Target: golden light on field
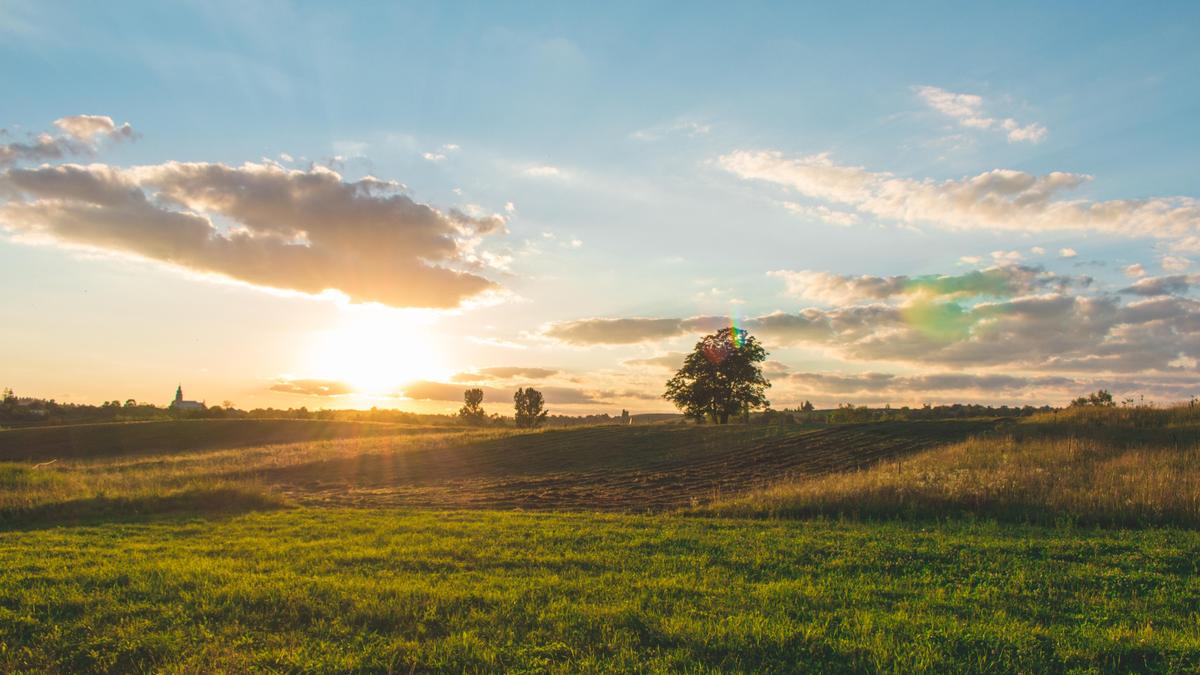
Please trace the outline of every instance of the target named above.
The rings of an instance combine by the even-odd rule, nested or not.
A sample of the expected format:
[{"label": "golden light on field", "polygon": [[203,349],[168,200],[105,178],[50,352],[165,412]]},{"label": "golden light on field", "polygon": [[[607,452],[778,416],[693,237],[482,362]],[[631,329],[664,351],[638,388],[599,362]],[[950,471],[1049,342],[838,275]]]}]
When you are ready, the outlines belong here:
[{"label": "golden light on field", "polygon": [[351,306],[345,308],[341,322],[332,329],[315,334],[311,343],[307,363],[314,376],[347,384],[360,394],[393,394],[405,384],[417,380],[443,378],[447,372],[437,336],[428,330],[432,321],[428,313],[410,310],[398,310],[377,306]]}]

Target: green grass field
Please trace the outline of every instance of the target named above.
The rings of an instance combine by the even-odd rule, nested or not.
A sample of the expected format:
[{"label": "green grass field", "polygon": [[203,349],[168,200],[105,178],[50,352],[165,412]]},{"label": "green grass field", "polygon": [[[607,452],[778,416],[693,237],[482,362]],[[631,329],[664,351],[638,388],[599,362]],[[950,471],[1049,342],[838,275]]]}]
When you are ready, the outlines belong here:
[{"label": "green grass field", "polygon": [[[1077,415],[1021,421],[903,422],[825,427],[602,427],[534,432],[403,427],[374,429],[224,425],[207,439],[196,425],[133,430],[81,429],[0,438],[8,462],[0,462],[0,670],[16,672],[645,672],[1131,672],[1200,672],[1200,525],[1195,417],[1085,418]],[[86,452],[89,434],[96,434],[98,452]]]},{"label": "green grass field", "polygon": [[1180,530],[1108,531],[960,523],[753,522],[679,517],[467,511],[446,512],[308,508],[212,519],[171,519],[7,532],[0,544],[0,663],[6,670],[93,671],[475,671],[855,671],[1182,671],[1200,669],[1200,534]]}]

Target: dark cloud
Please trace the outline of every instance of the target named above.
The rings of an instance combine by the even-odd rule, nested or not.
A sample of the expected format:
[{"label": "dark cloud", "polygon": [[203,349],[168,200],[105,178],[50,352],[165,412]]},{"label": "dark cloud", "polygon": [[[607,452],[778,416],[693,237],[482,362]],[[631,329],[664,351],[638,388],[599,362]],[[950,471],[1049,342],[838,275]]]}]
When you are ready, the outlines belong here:
[{"label": "dark cloud", "polygon": [[545,335],[563,342],[576,345],[631,344],[651,340],[673,337],[690,332],[696,327],[712,322],[718,324],[729,321],[720,317],[699,317],[692,319],[652,318],[596,318],[559,322],[548,325],[543,331]]},{"label": "dark cloud", "polygon": [[521,378],[533,380],[545,379],[555,375],[560,371],[553,369],[530,367],[490,367],[479,369],[473,372],[458,373],[451,377],[452,382],[462,382],[466,383],[487,381],[491,380]]},{"label": "dark cloud", "polygon": [[[396,192],[395,186],[372,178],[349,182],[329,169],[290,170],[271,164],[171,164],[122,169],[100,165],[64,165],[6,171],[0,175],[0,184],[19,196],[0,208],[0,224],[12,231],[44,235],[60,241],[133,254],[202,272],[213,273],[256,285],[315,294],[332,288],[355,300],[401,307],[452,307],[497,285],[484,277],[452,268],[469,258],[470,241],[503,228],[502,218],[473,218],[454,211],[444,213]],[[237,223],[234,227],[219,228],[211,218],[218,217]]]},{"label": "dark cloud", "polygon": [[[402,391],[405,397],[416,400],[449,401],[462,401],[465,387],[460,384],[425,381],[413,382]],[[601,399],[587,392],[572,388],[548,386],[536,388],[544,394],[547,404],[557,404],[562,405],[599,403]],[[511,406],[516,387],[505,389],[490,387],[470,387],[481,389],[484,393],[484,401],[485,407],[488,403]]]},{"label": "dark cloud", "polygon": [[1079,383],[1074,379],[1062,377],[1030,377],[996,374],[939,373],[913,376],[900,376],[888,373],[872,372],[856,374],[806,373],[791,373],[785,378],[791,383],[802,386],[806,390],[833,394],[890,392],[895,393],[915,393],[972,390],[999,391],[1014,391],[1037,387],[1053,387],[1074,386]]},{"label": "dark cloud", "polygon": [[855,373],[796,373],[775,381],[777,403],[783,406],[809,399],[827,404],[849,401],[858,404],[911,403],[915,401],[935,403],[964,402],[997,403],[997,397],[1017,402],[1035,402],[1058,401],[1064,403],[1083,393],[1104,389],[1114,392],[1118,397],[1143,395],[1163,403],[1184,400],[1196,395],[1198,387],[1195,378],[1175,375],[1156,375],[1133,378],[1079,375],[1019,375],[996,373],[971,373],[943,372],[920,375],[900,375],[879,372]]},{"label": "dark cloud", "polygon": [[[950,301],[923,301],[900,305],[860,305],[826,310],[810,308],[796,312],[777,312],[740,321],[770,349],[799,346],[819,346],[852,361],[889,361],[957,368],[1005,366],[1055,372],[1170,372],[1188,368],[1188,360],[1200,358],[1200,302],[1177,296],[1164,296],[1123,304],[1118,295],[1102,293],[1083,297],[1053,293],[971,305]],[[621,344],[703,333],[713,317],[699,317],[691,319],[588,319],[567,323],[569,340],[576,344]]]},{"label": "dark cloud", "polygon": [[1089,277],[1062,277],[1037,266],[1003,265],[956,275],[890,276],[885,277],[866,275],[856,276],[806,270],[796,271],[783,270],[771,272],[770,275],[783,279],[790,294],[802,298],[833,304],[854,304],[917,295],[929,297],[958,298],[978,296],[1011,297],[1049,290],[1062,291],[1073,284],[1087,287],[1093,280]]},{"label": "dark cloud", "polygon": [[1130,286],[1121,290],[1122,293],[1145,296],[1178,295],[1186,294],[1193,285],[1200,284],[1200,275],[1184,275],[1180,274],[1156,277],[1148,277],[1140,279]]},{"label": "dark cloud", "polygon": [[670,352],[665,354],[652,357],[627,360],[623,362],[626,366],[659,368],[673,370],[678,370],[682,365],[686,354],[679,352]]},{"label": "dark cloud", "polygon": [[275,383],[270,389],[273,391],[300,395],[325,397],[330,396],[340,396],[354,393],[353,389],[345,383],[332,380],[306,379],[299,379],[295,380],[286,380]]},{"label": "dark cloud", "polygon": [[791,371],[791,367],[779,361],[768,360],[764,362],[762,367],[764,375],[770,378],[782,377]]}]

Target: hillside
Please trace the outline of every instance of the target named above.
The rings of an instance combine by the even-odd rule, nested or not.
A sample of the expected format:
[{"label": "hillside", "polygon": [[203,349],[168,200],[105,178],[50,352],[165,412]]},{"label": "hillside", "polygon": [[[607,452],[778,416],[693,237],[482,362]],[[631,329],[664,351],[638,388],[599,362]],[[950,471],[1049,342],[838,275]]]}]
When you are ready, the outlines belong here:
[{"label": "hillside", "polygon": [[271,419],[205,419],[187,420],[103,423],[20,428],[0,431],[0,461],[43,461],[73,458],[84,459],[139,454],[165,454],[194,450],[399,434],[427,431],[432,428],[366,422]]},{"label": "hillside", "polygon": [[23,461],[0,466],[0,480],[10,488],[0,495],[0,519],[51,518],[67,514],[146,512],[209,503],[225,509],[230,503],[330,505],[610,510],[636,512],[693,506],[760,487],[789,476],[811,476],[860,468],[989,431],[995,424],[989,421],[888,423],[811,428],[754,426],[715,427],[687,425],[606,426],[525,432],[508,429],[428,428],[378,424],[243,420],[198,421],[62,427],[0,432],[0,452]]},{"label": "hillside", "polygon": [[[75,457],[0,462],[0,672],[296,672],[680,672],[860,672],[1185,672],[1200,669],[1194,609],[1200,598],[1200,543],[1193,519],[1144,517],[1196,484],[1195,430],[1190,417],[1091,411],[1025,421],[895,422],[818,427],[638,425],[535,431],[313,425],[94,427],[44,437],[25,436],[24,452],[41,458],[63,447],[79,449]],[[1136,529],[1076,527],[1088,519],[1062,517],[1066,507],[1132,514]],[[1090,481],[1128,501],[1086,501]],[[255,431],[297,441],[249,445]],[[86,437],[124,439],[88,453]],[[1139,503],[1120,486],[1145,486]]]},{"label": "hillside", "polygon": [[885,518],[908,517],[935,519],[964,515],[1012,521],[1051,523],[1064,520],[1084,524],[1139,526],[1156,523],[1200,528],[1200,407],[1167,408],[1075,409],[1028,418],[999,427],[996,432],[920,452],[899,463],[857,471],[815,476],[782,477],[771,486],[704,505],[699,511],[715,515],[795,518],[817,516]]}]

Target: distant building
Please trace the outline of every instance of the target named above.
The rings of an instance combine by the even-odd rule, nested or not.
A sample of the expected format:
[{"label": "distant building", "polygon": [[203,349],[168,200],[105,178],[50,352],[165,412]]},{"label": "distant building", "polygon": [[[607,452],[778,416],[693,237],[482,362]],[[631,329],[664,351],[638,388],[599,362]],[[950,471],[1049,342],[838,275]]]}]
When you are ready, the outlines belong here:
[{"label": "distant building", "polygon": [[178,410],[200,410],[205,408],[204,404],[196,401],[184,400],[183,397],[181,385],[178,385],[175,397],[170,406],[171,409]]}]

